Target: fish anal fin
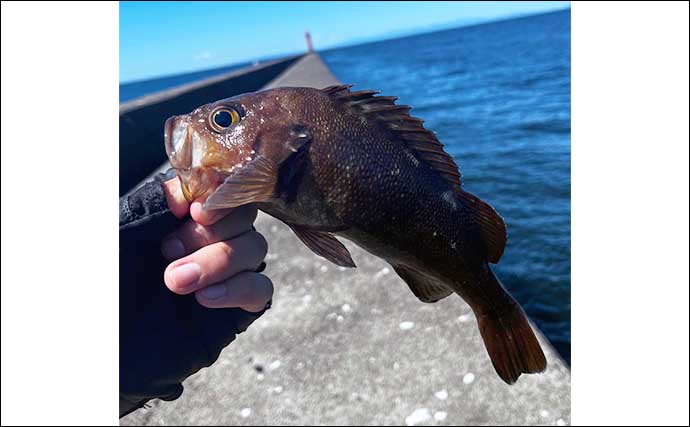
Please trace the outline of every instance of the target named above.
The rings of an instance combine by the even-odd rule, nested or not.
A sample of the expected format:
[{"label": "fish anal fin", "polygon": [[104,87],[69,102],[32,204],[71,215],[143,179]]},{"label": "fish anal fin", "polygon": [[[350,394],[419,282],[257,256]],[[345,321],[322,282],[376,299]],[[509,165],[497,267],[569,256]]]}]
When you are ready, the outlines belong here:
[{"label": "fish anal fin", "polygon": [[352,268],[356,267],[347,248],[330,233],[311,229],[307,227],[291,224],[287,224],[302,242],[311,250],[318,255],[323,257],[335,264],[342,267],[348,267]]},{"label": "fish anal fin", "polygon": [[269,161],[262,157],[257,157],[227,177],[221,185],[208,198],[204,204],[204,209],[214,210],[215,209],[232,208],[251,203],[266,201],[274,196],[277,179],[277,168]]},{"label": "fish anal fin", "polygon": [[454,292],[443,283],[423,273],[419,272],[412,268],[401,264],[393,265],[393,267],[396,272],[406,283],[417,298],[423,302],[428,303],[434,303],[448,296]]},{"label": "fish anal fin", "polygon": [[457,165],[452,156],[445,152],[442,145],[434,133],[423,126],[423,120],[409,115],[411,107],[404,105],[395,105],[397,97],[387,96],[374,96],[379,92],[367,90],[350,92],[351,85],[340,85],[321,89],[324,93],[333,99],[346,105],[353,110],[370,118],[377,120],[380,125],[404,144],[416,157],[438,173],[459,192],[461,187],[460,173]]},{"label": "fish anal fin", "polygon": [[480,227],[482,238],[486,251],[487,260],[492,263],[497,263],[500,259],[504,251],[507,241],[507,232],[505,223],[501,216],[491,206],[472,194],[461,190],[457,196],[469,210]]}]

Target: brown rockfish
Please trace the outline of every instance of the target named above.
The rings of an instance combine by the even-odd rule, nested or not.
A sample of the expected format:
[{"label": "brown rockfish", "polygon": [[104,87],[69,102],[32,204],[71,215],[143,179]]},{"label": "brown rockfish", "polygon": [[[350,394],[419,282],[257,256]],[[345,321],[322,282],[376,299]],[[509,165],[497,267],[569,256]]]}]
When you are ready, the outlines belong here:
[{"label": "brown rockfish", "polygon": [[503,220],[492,207],[475,196],[463,190],[457,165],[433,133],[424,128],[423,121],[409,115],[410,107],[395,104],[396,97],[377,96],[375,91],[350,91],[351,84],[320,89],[302,88],[280,88],[241,95],[202,106],[188,114],[169,118],[165,126],[166,150],[172,165],[177,171],[187,200],[204,199],[206,209],[230,208],[254,202],[264,212],[285,222],[311,251],[340,266],[355,267],[347,248],[333,236],[348,238],[369,252],[387,261],[421,301],[433,304],[455,292],[470,305],[476,316],[483,341],[498,375],[510,385],[523,373],[537,373],[546,369],[545,357],[521,307],[508,293],[491,271],[489,263],[498,263],[506,244],[506,228]]}]

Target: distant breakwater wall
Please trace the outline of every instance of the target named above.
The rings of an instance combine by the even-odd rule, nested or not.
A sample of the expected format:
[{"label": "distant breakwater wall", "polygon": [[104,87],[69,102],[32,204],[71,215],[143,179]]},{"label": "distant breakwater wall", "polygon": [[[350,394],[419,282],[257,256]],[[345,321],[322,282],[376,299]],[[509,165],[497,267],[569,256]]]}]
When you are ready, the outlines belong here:
[{"label": "distant breakwater wall", "polygon": [[165,120],[172,115],[187,113],[200,105],[239,94],[259,90],[277,77],[303,56],[294,56],[244,68],[128,101],[120,104],[119,119],[119,195],[125,194],[167,160],[163,138]]}]

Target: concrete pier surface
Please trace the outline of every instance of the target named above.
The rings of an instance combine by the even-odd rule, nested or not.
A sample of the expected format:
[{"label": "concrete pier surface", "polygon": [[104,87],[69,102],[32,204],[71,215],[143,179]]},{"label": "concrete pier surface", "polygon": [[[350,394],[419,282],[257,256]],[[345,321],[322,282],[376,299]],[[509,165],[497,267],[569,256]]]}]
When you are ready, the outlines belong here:
[{"label": "concrete pier surface", "polygon": [[[549,365],[544,374],[523,376],[512,387],[503,383],[495,373],[482,342],[471,309],[459,297],[452,296],[434,304],[421,303],[385,262],[344,241],[352,254],[358,269],[340,268],[311,253],[283,223],[261,213],[256,224],[269,243],[266,274],[273,280],[275,290],[273,307],[223,352],[217,363],[184,381],[185,393],[175,402],[152,401],[150,408],[139,410],[121,420],[122,425],[551,425],[570,425],[570,371],[545,338],[540,337]],[[326,86],[338,82],[314,53],[303,57],[266,86]]]}]

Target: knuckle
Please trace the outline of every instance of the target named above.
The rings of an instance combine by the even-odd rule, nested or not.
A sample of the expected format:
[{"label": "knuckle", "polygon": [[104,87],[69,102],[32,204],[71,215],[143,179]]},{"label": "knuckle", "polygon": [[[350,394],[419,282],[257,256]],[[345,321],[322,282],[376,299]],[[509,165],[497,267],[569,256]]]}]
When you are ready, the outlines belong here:
[{"label": "knuckle", "polygon": [[221,252],[221,254],[225,259],[229,259],[234,255],[235,251],[231,243],[227,241],[222,241],[224,242],[219,242],[218,247]]},{"label": "knuckle", "polygon": [[190,252],[212,243],[209,231],[203,226],[191,220],[190,220],[181,227],[175,234],[183,243],[188,250]]},{"label": "knuckle", "polygon": [[190,233],[197,246],[200,247],[208,245],[214,243],[213,238],[213,233],[209,229],[202,225],[194,222]]},{"label": "knuckle", "polygon": [[210,227],[213,231],[214,236],[217,237],[217,240],[222,240],[236,237],[241,235],[250,229],[256,215],[256,208],[249,206],[241,206],[221,220]]}]

